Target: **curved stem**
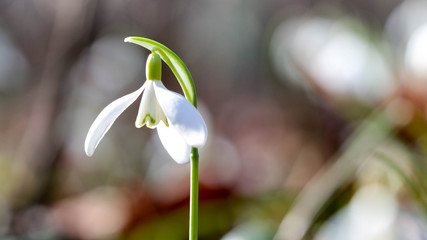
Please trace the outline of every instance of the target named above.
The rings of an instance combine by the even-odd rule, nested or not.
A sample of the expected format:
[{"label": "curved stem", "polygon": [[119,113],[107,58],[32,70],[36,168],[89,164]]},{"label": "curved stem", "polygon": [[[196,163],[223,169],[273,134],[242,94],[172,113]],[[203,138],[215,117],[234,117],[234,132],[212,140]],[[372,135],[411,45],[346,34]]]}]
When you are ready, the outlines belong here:
[{"label": "curved stem", "polygon": [[199,172],[199,168],[198,166],[199,162],[199,158],[198,149],[196,148],[192,148],[191,157],[191,177],[190,204],[190,219],[189,228],[190,240],[197,240],[198,238],[198,198]]}]

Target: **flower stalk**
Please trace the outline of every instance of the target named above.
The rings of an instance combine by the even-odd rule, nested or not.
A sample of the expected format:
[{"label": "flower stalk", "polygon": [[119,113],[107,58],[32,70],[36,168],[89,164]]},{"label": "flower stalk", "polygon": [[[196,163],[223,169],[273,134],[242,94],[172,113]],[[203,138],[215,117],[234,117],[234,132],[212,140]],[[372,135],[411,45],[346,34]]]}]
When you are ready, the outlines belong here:
[{"label": "flower stalk", "polygon": [[192,149],[191,158],[191,183],[190,189],[191,187],[190,194],[190,219],[189,224],[190,240],[197,240],[198,238],[198,204],[199,170],[199,158],[198,149],[193,147]]}]

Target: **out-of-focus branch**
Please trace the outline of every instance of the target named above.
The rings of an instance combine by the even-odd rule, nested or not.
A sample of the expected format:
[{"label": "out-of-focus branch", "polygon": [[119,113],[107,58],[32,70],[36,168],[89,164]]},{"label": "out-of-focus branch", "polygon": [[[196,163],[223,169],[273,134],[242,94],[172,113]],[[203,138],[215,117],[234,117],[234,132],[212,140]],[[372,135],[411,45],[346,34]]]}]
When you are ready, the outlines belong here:
[{"label": "out-of-focus branch", "polygon": [[28,114],[28,122],[20,144],[17,149],[17,160],[26,162],[35,171],[37,175],[43,178],[39,183],[34,194],[29,201],[32,202],[41,200],[44,196],[48,187],[52,173],[59,161],[63,143],[62,128],[63,121],[60,121],[60,117],[69,92],[65,88],[68,86],[67,81],[67,73],[79,52],[76,46],[83,36],[83,34],[86,30],[85,27],[90,26],[86,21],[91,18],[86,15],[88,12],[86,6],[86,1],[55,1],[53,8],[53,27],[50,35],[46,41],[48,41],[48,48],[43,63],[40,64],[42,68],[38,84],[33,91],[30,110]]}]

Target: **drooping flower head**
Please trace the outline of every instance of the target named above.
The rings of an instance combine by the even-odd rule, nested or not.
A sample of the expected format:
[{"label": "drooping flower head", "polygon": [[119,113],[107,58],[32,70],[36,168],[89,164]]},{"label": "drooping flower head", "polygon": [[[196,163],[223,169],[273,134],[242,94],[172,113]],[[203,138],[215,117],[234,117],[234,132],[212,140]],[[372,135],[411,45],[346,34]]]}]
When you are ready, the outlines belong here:
[{"label": "drooping flower head", "polygon": [[[132,37],[124,40],[139,44],[148,42],[152,52],[148,57],[146,65],[146,81],[139,89],[114,101],[104,108],[95,120],[89,130],[85,142],[85,151],[88,156],[92,156],[96,148],[103,137],[122,112],[126,109],[142,95],[141,101],[135,124],[137,128],[143,127],[145,125],[152,129],[156,128],[161,141],[163,145],[172,158],[178,163],[185,163],[190,161],[191,147],[200,147],[205,144],[207,137],[207,127],[202,117],[196,108],[196,102],[194,85],[187,69],[180,59],[171,51],[158,43],[148,39]],[[188,95],[192,103],[183,96],[167,89],[161,81],[161,74],[162,58],[172,70],[183,88],[185,94]]]}]

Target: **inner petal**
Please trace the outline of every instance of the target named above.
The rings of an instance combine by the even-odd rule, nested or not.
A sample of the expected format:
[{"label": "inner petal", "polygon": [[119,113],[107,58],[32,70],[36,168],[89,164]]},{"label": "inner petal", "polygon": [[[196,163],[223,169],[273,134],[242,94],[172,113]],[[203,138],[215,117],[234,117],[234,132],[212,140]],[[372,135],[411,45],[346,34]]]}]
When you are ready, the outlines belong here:
[{"label": "inner petal", "polygon": [[147,85],[143,93],[135,125],[138,129],[139,128],[145,125],[150,128],[156,128],[158,124],[162,121],[167,125],[168,125],[167,119],[156,98],[153,85],[153,81],[147,79]]}]

